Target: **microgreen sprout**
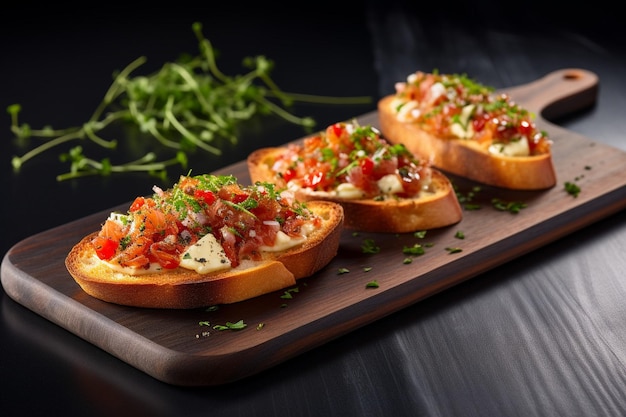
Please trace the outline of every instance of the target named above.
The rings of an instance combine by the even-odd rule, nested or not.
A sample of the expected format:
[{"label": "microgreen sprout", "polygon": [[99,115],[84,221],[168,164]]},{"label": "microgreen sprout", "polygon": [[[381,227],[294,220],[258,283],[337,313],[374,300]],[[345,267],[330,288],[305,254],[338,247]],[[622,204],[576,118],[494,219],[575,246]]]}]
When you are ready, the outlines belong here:
[{"label": "microgreen sprout", "polygon": [[18,172],[26,162],[55,147],[75,141],[89,141],[110,151],[117,150],[118,139],[107,140],[103,136],[105,128],[116,122],[126,122],[137,127],[144,137],[152,137],[161,146],[172,151],[177,156],[160,161],[151,152],[136,161],[113,165],[110,158],[95,160],[83,154],[83,146],[77,146],[61,156],[61,161],[71,163],[69,172],[56,176],[58,181],[93,175],[105,176],[122,172],[144,172],[165,178],[167,167],[178,164],[186,169],[188,152],[200,150],[219,156],[223,150],[217,141],[221,139],[236,145],[238,141],[236,130],[240,123],[255,116],[273,114],[308,131],[316,124],[311,117],[299,117],[287,110],[295,101],[326,104],[366,104],[371,102],[371,97],[329,97],[283,92],[270,76],[275,63],[263,56],[244,58],[243,65],[250,70],[243,75],[229,76],[221,72],[216,63],[216,50],[202,32],[202,24],[194,22],[192,29],[198,41],[199,55],[192,57],[182,57],[174,62],[167,62],[157,71],[148,75],[132,75],[147,60],[145,56],[137,58],[116,74],[104,97],[87,122],[79,126],[63,129],[48,127],[33,130],[28,124],[19,122],[20,104],[12,104],[6,109],[11,118],[11,131],[20,139],[38,138],[46,141],[21,155],[12,157],[12,167]]}]

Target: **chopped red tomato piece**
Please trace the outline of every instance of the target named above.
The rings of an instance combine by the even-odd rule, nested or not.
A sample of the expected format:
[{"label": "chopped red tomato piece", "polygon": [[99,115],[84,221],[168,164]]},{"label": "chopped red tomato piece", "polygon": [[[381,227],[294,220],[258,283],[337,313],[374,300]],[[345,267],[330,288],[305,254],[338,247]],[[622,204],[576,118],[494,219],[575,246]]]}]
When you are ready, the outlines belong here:
[{"label": "chopped red tomato piece", "polygon": [[363,172],[363,174],[367,176],[371,175],[374,169],[374,165],[375,165],[372,159],[367,157],[362,159],[361,159],[359,163]]},{"label": "chopped red tomato piece", "polygon": [[112,240],[112,239],[100,236],[96,236],[92,241],[94,247],[97,255],[100,259],[105,260],[109,260],[114,256],[119,245],[119,242]]},{"label": "chopped red tomato piece", "polygon": [[289,182],[291,179],[295,178],[296,174],[296,170],[293,168],[289,168],[282,173],[282,178],[283,178],[285,182]]},{"label": "chopped red tomato piece", "polygon": [[320,171],[316,171],[309,173],[305,174],[304,179],[303,177],[304,186],[310,188],[315,188],[321,184],[324,178],[324,173]]},{"label": "chopped red tomato piece", "polygon": [[145,203],[145,198],[143,197],[137,197],[131,205],[129,209],[130,212],[134,212],[140,209]]},{"label": "chopped red tomato piece", "polygon": [[150,247],[149,257],[152,262],[156,262],[164,268],[167,269],[173,269],[178,267],[180,263],[180,253],[176,245],[163,241],[153,243]]},{"label": "chopped red tomato piece", "polygon": [[197,199],[204,201],[207,205],[210,205],[214,203],[216,199],[216,197],[214,193],[208,190],[196,189],[194,193],[194,197]]},{"label": "chopped red tomato piece", "polygon": [[330,128],[331,131],[334,136],[338,138],[341,137],[342,134],[344,129],[343,126],[339,123],[334,123]]}]

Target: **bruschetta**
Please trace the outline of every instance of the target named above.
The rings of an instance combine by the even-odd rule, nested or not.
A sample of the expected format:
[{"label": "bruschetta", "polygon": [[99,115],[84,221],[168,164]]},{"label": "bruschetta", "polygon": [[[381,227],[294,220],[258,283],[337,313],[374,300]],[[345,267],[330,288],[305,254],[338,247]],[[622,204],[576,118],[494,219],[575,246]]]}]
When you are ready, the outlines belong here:
[{"label": "bruschetta", "polygon": [[395,93],[384,97],[378,103],[380,130],[391,143],[402,143],[412,152],[430,159],[432,164],[445,172],[464,177],[485,184],[509,189],[528,190],[538,190],[552,188],[556,183],[556,176],[552,161],[551,140],[546,132],[538,129],[534,121],[535,116],[517,104],[506,94],[496,94],[494,89],[476,82],[465,75],[418,72],[408,75],[407,81],[395,83]]},{"label": "bruschetta", "polygon": [[439,171],[431,167],[426,160],[417,158],[401,144],[390,145],[373,126],[361,126],[355,121],[335,123],[314,135],[281,147],[261,148],[251,153],[246,160],[252,181],[264,181],[274,183],[277,188],[291,191],[301,201],[323,200],[339,203],[344,209],[345,218],[344,226],[349,229],[371,232],[403,233],[445,227],[459,222],[462,217],[462,211],[454,190],[448,178]]},{"label": "bruschetta", "polygon": [[185,309],[238,302],[294,285],[298,279],[310,276],[325,266],[337,253],[344,218],[342,206],[329,202],[298,202],[288,190],[278,191],[272,184],[262,183],[244,186],[232,175],[183,176],[171,189],[165,190],[155,187],[151,197],[136,197],[126,213],[112,212],[99,229],[86,236],[71,249],[65,261],[69,273],[87,294],[107,302],[138,307]]}]

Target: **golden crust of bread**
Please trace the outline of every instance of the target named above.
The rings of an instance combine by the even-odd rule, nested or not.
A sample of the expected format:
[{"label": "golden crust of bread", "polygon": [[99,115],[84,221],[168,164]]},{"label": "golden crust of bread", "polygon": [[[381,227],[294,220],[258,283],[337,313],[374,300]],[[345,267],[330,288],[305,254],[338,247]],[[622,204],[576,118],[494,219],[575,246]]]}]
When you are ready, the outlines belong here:
[{"label": "golden crust of bread", "polygon": [[140,275],[123,274],[110,268],[97,258],[90,241],[98,232],[86,236],[72,248],[65,260],[65,265],[74,279],[86,293],[101,300],[118,304],[139,307],[177,309],[186,309],[238,302],[295,285],[297,279],[310,276],[328,264],[337,253],[344,219],[343,208],[338,204],[322,201],[306,203],[309,208],[324,219],[323,226],[315,230],[303,244],[283,252],[265,252],[265,260],[257,262],[245,261],[239,267],[225,271],[201,275],[192,270],[182,268]]},{"label": "golden crust of bread", "polygon": [[[396,233],[404,233],[443,227],[458,223],[462,218],[462,211],[453,188],[447,177],[433,168],[430,192],[425,192],[417,199],[388,199],[384,201],[378,201],[370,199],[349,199],[339,198],[329,193],[315,192],[304,188],[295,190],[295,197],[301,201],[310,201],[321,200],[339,203],[343,207],[345,215],[344,226],[349,229],[371,232]],[[287,187],[286,183],[274,173],[271,168],[276,158],[285,148],[279,147],[257,149],[246,158],[251,181],[272,182],[279,187]]]},{"label": "golden crust of bread", "polygon": [[401,143],[413,153],[429,159],[433,165],[447,172],[489,185],[508,189],[527,190],[539,190],[553,187],[556,183],[556,175],[550,153],[533,156],[503,156],[491,154],[470,140],[440,139],[422,130],[415,124],[398,120],[392,106],[395,96],[389,95],[381,99],[378,103],[379,122],[381,131],[387,140],[393,143]]}]

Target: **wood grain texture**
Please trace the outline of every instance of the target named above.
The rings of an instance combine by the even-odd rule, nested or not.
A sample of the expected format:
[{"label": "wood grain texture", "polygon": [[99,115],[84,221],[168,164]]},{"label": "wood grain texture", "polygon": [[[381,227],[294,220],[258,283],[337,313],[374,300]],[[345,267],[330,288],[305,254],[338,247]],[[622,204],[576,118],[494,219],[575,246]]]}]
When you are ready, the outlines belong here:
[{"label": "wood grain texture", "polygon": [[[626,153],[550,124],[541,115],[548,111],[551,116],[566,114],[594,103],[598,80],[593,73],[576,69],[566,69],[549,75],[533,83],[508,89],[516,101],[539,114],[538,124],[553,138],[558,185],[550,190],[538,192],[509,191],[483,186],[474,199],[482,209],[464,212],[463,220],[454,226],[428,232],[424,239],[406,235],[343,232],[338,256],[319,273],[300,282],[292,299],[283,299],[280,291],[210,312],[203,309],[184,311],[141,309],[109,304],[90,297],[80,290],[64,268],[63,261],[70,248],[84,235],[98,228],[109,211],[97,213],[25,239],[11,248],[2,261],[2,283],[8,295],[17,302],[133,366],[162,381],[175,385],[192,386],[225,384],[257,373],[397,311],[533,250],[614,213],[626,206],[626,179],[622,174]],[[490,202],[493,197],[506,201],[520,201],[528,204],[518,215],[495,210]],[[431,243],[425,254],[405,265],[403,248],[417,243]],[[242,331],[217,331],[198,322],[209,321],[212,325],[243,320],[249,325]],[[217,171],[235,175],[243,182],[249,181],[244,161]],[[363,254],[363,240],[371,238],[380,249],[378,254]],[[564,191],[565,181],[576,182],[582,189],[576,198]],[[460,192],[470,192],[475,184],[452,176]],[[358,118],[360,123],[377,125],[377,113],[369,113]],[[380,288],[366,288],[366,283],[377,279]],[[460,253],[449,253],[446,248],[462,248]],[[463,231],[465,239],[455,237],[456,231]],[[340,268],[347,268],[350,273],[338,274]],[[126,209],[126,205],[110,209]]]}]

